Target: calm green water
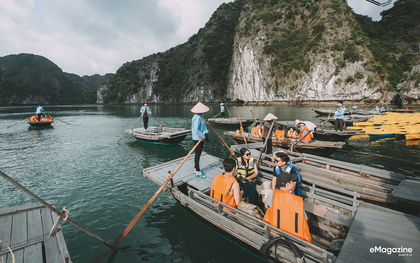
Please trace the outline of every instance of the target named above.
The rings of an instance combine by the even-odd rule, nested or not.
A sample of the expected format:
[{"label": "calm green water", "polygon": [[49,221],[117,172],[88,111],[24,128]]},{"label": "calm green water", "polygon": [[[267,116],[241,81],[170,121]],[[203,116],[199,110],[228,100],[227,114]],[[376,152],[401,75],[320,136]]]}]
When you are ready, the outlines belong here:
[{"label": "calm green water", "polygon": [[[24,122],[8,129],[4,128],[33,115],[36,107],[0,107],[0,170],[19,182],[31,191],[45,200],[55,200],[57,209],[67,206],[70,211],[70,217],[108,242],[112,242],[148,201],[159,187],[142,175],[142,169],[184,156],[194,147],[190,135],[177,146],[160,146],[139,142],[128,134],[117,144],[124,133],[138,118],[140,107],[134,106],[45,106],[44,110],[56,118],[51,128],[31,128]],[[120,245],[124,248],[130,250],[130,254],[113,254],[108,258],[108,262],[261,262],[259,258],[236,245],[207,227],[191,216],[167,193],[162,192]],[[420,176],[420,149],[419,142],[409,145],[405,141],[385,140],[371,142],[368,138],[350,141],[345,148],[334,153],[331,158],[378,167],[414,176]],[[69,252],[73,262],[90,262],[107,247],[65,221],[62,225]],[[251,108],[257,118],[262,118],[270,111],[282,120],[293,120],[298,118],[319,123],[319,117],[308,107],[238,107],[240,117],[252,117]],[[192,115],[190,105],[160,105],[151,107],[152,112],[165,126],[190,128]],[[36,202],[27,195],[0,177],[0,208]],[[205,144],[204,151],[224,159],[230,154],[214,134],[210,131],[210,144]],[[212,117],[220,111],[215,104],[204,117]],[[158,122],[151,118],[148,124],[158,126]],[[222,136],[224,129],[214,126],[217,132]],[[230,106],[231,114],[236,115],[235,107]],[[227,144],[235,144],[233,140],[226,138]],[[143,127],[140,120],[134,127]]]}]

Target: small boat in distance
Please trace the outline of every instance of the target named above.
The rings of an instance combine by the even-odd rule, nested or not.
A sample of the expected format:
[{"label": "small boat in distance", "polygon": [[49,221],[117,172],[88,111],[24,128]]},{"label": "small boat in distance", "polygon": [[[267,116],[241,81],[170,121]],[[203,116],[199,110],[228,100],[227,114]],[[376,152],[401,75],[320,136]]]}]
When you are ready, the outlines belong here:
[{"label": "small boat in distance", "polygon": [[239,118],[233,117],[229,117],[231,118],[209,118],[208,121],[212,121],[217,125],[219,126],[230,127],[240,128],[240,122],[242,123],[242,127],[245,128],[250,126],[255,120],[254,118],[241,118],[239,122]]},{"label": "small boat in distance", "polygon": [[131,134],[135,138],[142,141],[155,144],[170,145],[180,143],[192,130],[187,130],[183,128],[172,128],[166,127],[160,128],[153,126],[149,126],[149,128],[145,130],[144,128],[139,128],[126,130],[126,132]]},{"label": "small boat in distance", "polygon": [[49,126],[54,122],[52,117],[48,114],[45,114],[43,117],[42,115],[39,121],[36,117],[36,115],[31,116],[28,121],[28,124],[34,127],[44,127]]}]

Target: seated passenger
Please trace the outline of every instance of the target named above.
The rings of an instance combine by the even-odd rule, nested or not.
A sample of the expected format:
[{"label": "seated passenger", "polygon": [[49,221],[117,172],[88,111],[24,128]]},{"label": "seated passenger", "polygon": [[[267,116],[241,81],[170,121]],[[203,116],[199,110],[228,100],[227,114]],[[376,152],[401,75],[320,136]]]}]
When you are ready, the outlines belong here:
[{"label": "seated passenger", "polygon": [[296,167],[292,164],[287,164],[291,161],[290,160],[289,156],[283,152],[276,152],[273,156],[276,167],[273,170],[273,175],[271,187],[272,191],[277,190],[279,189],[277,188],[276,190],[277,179],[278,175],[282,172],[285,172],[293,175],[293,178],[295,174],[296,175],[298,179],[296,186],[296,189],[292,193],[298,196],[301,196],[301,181],[302,181],[300,173],[297,167]]},{"label": "seated passenger", "polygon": [[300,197],[292,194],[296,186],[297,176],[283,172],[279,174],[277,181],[277,185],[280,189],[274,191],[270,197],[267,197],[267,203],[270,203],[270,207],[268,208],[264,217],[263,221],[286,232],[311,243],[311,237],[307,221],[305,217],[303,199]]},{"label": "seated passenger", "polygon": [[[223,162],[225,172],[218,175],[214,177],[211,187],[210,193],[210,197],[222,202],[223,203],[233,207],[233,208],[237,208],[242,199],[242,193],[240,192],[240,188],[238,183],[233,175],[236,171],[237,166],[235,160],[231,158],[226,158]],[[227,209],[228,211],[232,212],[231,210]]]},{"label": "seated passenger", "polygon": [[258,170],[256,161],[251,157],[250,151],[246,148],[241,148],[240,152],[241,156],[238,158],[238,162],[237,177],[240,182],[239,185],[243,190],[243,197],[245,201],[249,203],[256,204],[256,178],[258,174]]},{"label": "seated passenger", "polygon": [[255,126],[251,129],[251,135],[260,136],[262,135],[261,131],[261,127],[259,122],[256,122]]},{"label": "seated passenger", "polygon": [[296,128],[290,127],[288,131],[287,136],[289,138],[298,138],[298,134],[295,129]]},{"label": "seated passenger", "polygon": [[298,136],[299,140],[300,140],[305,143],[310,143],[308,142],[312,141],[313,135],[310,130],[306,127],[305,123],[301,122],[302,123],[299,123],[300,128],[299,137]]},{"label": "seated passenger", "polygon": [[312,131],[316,131],[317,126],[312,122],[308,121],[301,121],[298,119],[296,119],[295,122],[296,128],[300,128],[299,124],[302,123],[304,123],[309,130]]},{"label": "seated passenger", "polygon": [[275,137],[278,138],[285,138],[285,131],[283,129],[282,125],[278,125],[278,128],[276,132],[275,133]]}]

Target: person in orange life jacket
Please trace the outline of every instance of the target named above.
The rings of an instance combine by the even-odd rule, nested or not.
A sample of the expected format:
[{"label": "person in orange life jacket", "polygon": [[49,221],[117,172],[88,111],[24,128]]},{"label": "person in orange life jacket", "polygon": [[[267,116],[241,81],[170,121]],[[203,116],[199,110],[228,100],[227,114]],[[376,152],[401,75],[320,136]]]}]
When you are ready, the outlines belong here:
[{"label": "person in orange life jacket", "polygon": [[298,136],[299,140],[300,140],[305,143],[310,143],[308,142],[312,141],[313,135],[310,130],[306,127],[305,123],[301,122],[299,124],[300,128],[299,137]]},{"label": "person in orange life jacket", "polygon": [[240,187],[244,190],[243,198],[245,198],[245,201],[249,203],[256,204],[256,178],[258,175],[258,170],[256,161],[252,158],[249,149],[245,148],[241,148],[240,152],[241,156],[238,159],[238,164],[237,177],[240,182]]},{"label": "person in orange life jacket", "polygon": [[282,125],[278,125],[278,128],[276,132],[275,133],[275,137],[278,138],[284,138],[285,136],[285,131],[283,129]]},{"label": "person in orange life jacket", "polygon": [[251,135],[260,136],[260,137],[262,136],[261,131],[261,126],[259,122],[256,122],[255,126],[251,129]]},{"label": "person in orange life jacket", "polygon": [[225,118],[225,110],[224,103],[222,103],[220,104],[221,108],[220,106],[221,112],[221,118]]},{"label": "person in orange life jacket", "polygon": [[299,196],[301,196],[301,181],[302,181],[300,173],[298,169],[293,165],[288,163],[290,160],[289,156],[283,152],[276,152],[273,156],[274,161],[276,165],[274,169],[273,169],[272,190],[278,190],[276,189],[277,179],[278,175],[282,172],[285,172],[291,174],[296,175],[297,181],[296,189],[294,190],[292,194]]},{"label": "person in orange life jacket", "polygon": [[292,194],[296,187],[297,175],[295,174],[289,174],[285,172],[281,172],[278,176],[277,181],[277,185],[279,189],[272,192],[271,198],[267,197],[266,204],[270,202],[269,208],[267,208],[263,221],[286,232],[311,243],[311,237],[307,221],[304,210],[303,198]]},{"label": "person in orange life jacket", "polygon": [[218,175],[214,178],[211,185],[210,196],[211,197],[223,203],[231,206],[237,208],[242,199],[242,191],[240,191],[240,186],[236,179],[233,175],[237,169],[236,161],[231,158],[226,158],[223,162],[225,172]]},{"label": "person in orange life jacket", "polygon": [[287,137],[290,138],[298,138],[298,134],[295,129],[294,127],[290,127],[287,133]]},{"label": "person in orange life jacket", "polygon": [[150,115],[152,114],[150,108],[149,108],[147,103],[144,103],[144,105],[140,110],[141,116],[143,116],[143,120],[144,128],[146,131],[148,127],[148,120]]}]

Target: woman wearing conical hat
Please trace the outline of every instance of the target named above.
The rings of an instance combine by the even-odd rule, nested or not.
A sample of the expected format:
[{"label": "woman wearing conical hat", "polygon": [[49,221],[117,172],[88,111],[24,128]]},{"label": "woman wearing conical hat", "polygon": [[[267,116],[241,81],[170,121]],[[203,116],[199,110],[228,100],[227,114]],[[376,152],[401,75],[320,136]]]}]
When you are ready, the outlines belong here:
[{"label": "woman wearing conical hat", "polygon": [[[206,142],[209,142],[208,136],[208,132],[206,124],[203,117],[203,113],[208,112],[209,108],[200,102],[198,102],[191,110],[191,112],[195,113],[192,119],[192,138],[195,146],[201,138],[205,138]],[[200,170],[199,163],[204,144],[204,141],[201,141],[199,145],[196,148],[195,153],[194,166],[194,170],[195,174],[201,178],[206,178],[205,173]]]},{"label": "woman wearing conical hat", "polygon": [[267,141],[266,146],[263,153],[270,154],[272,153],[272,137],[273,129],[271,129],[272,124],[276,118],[277,119],[278,119],[276,116],[270,113],[264,118],[264,122],[265,121],[263,125],[264,131],[262,138],[263,143],[264,145],[266,140]]}]

